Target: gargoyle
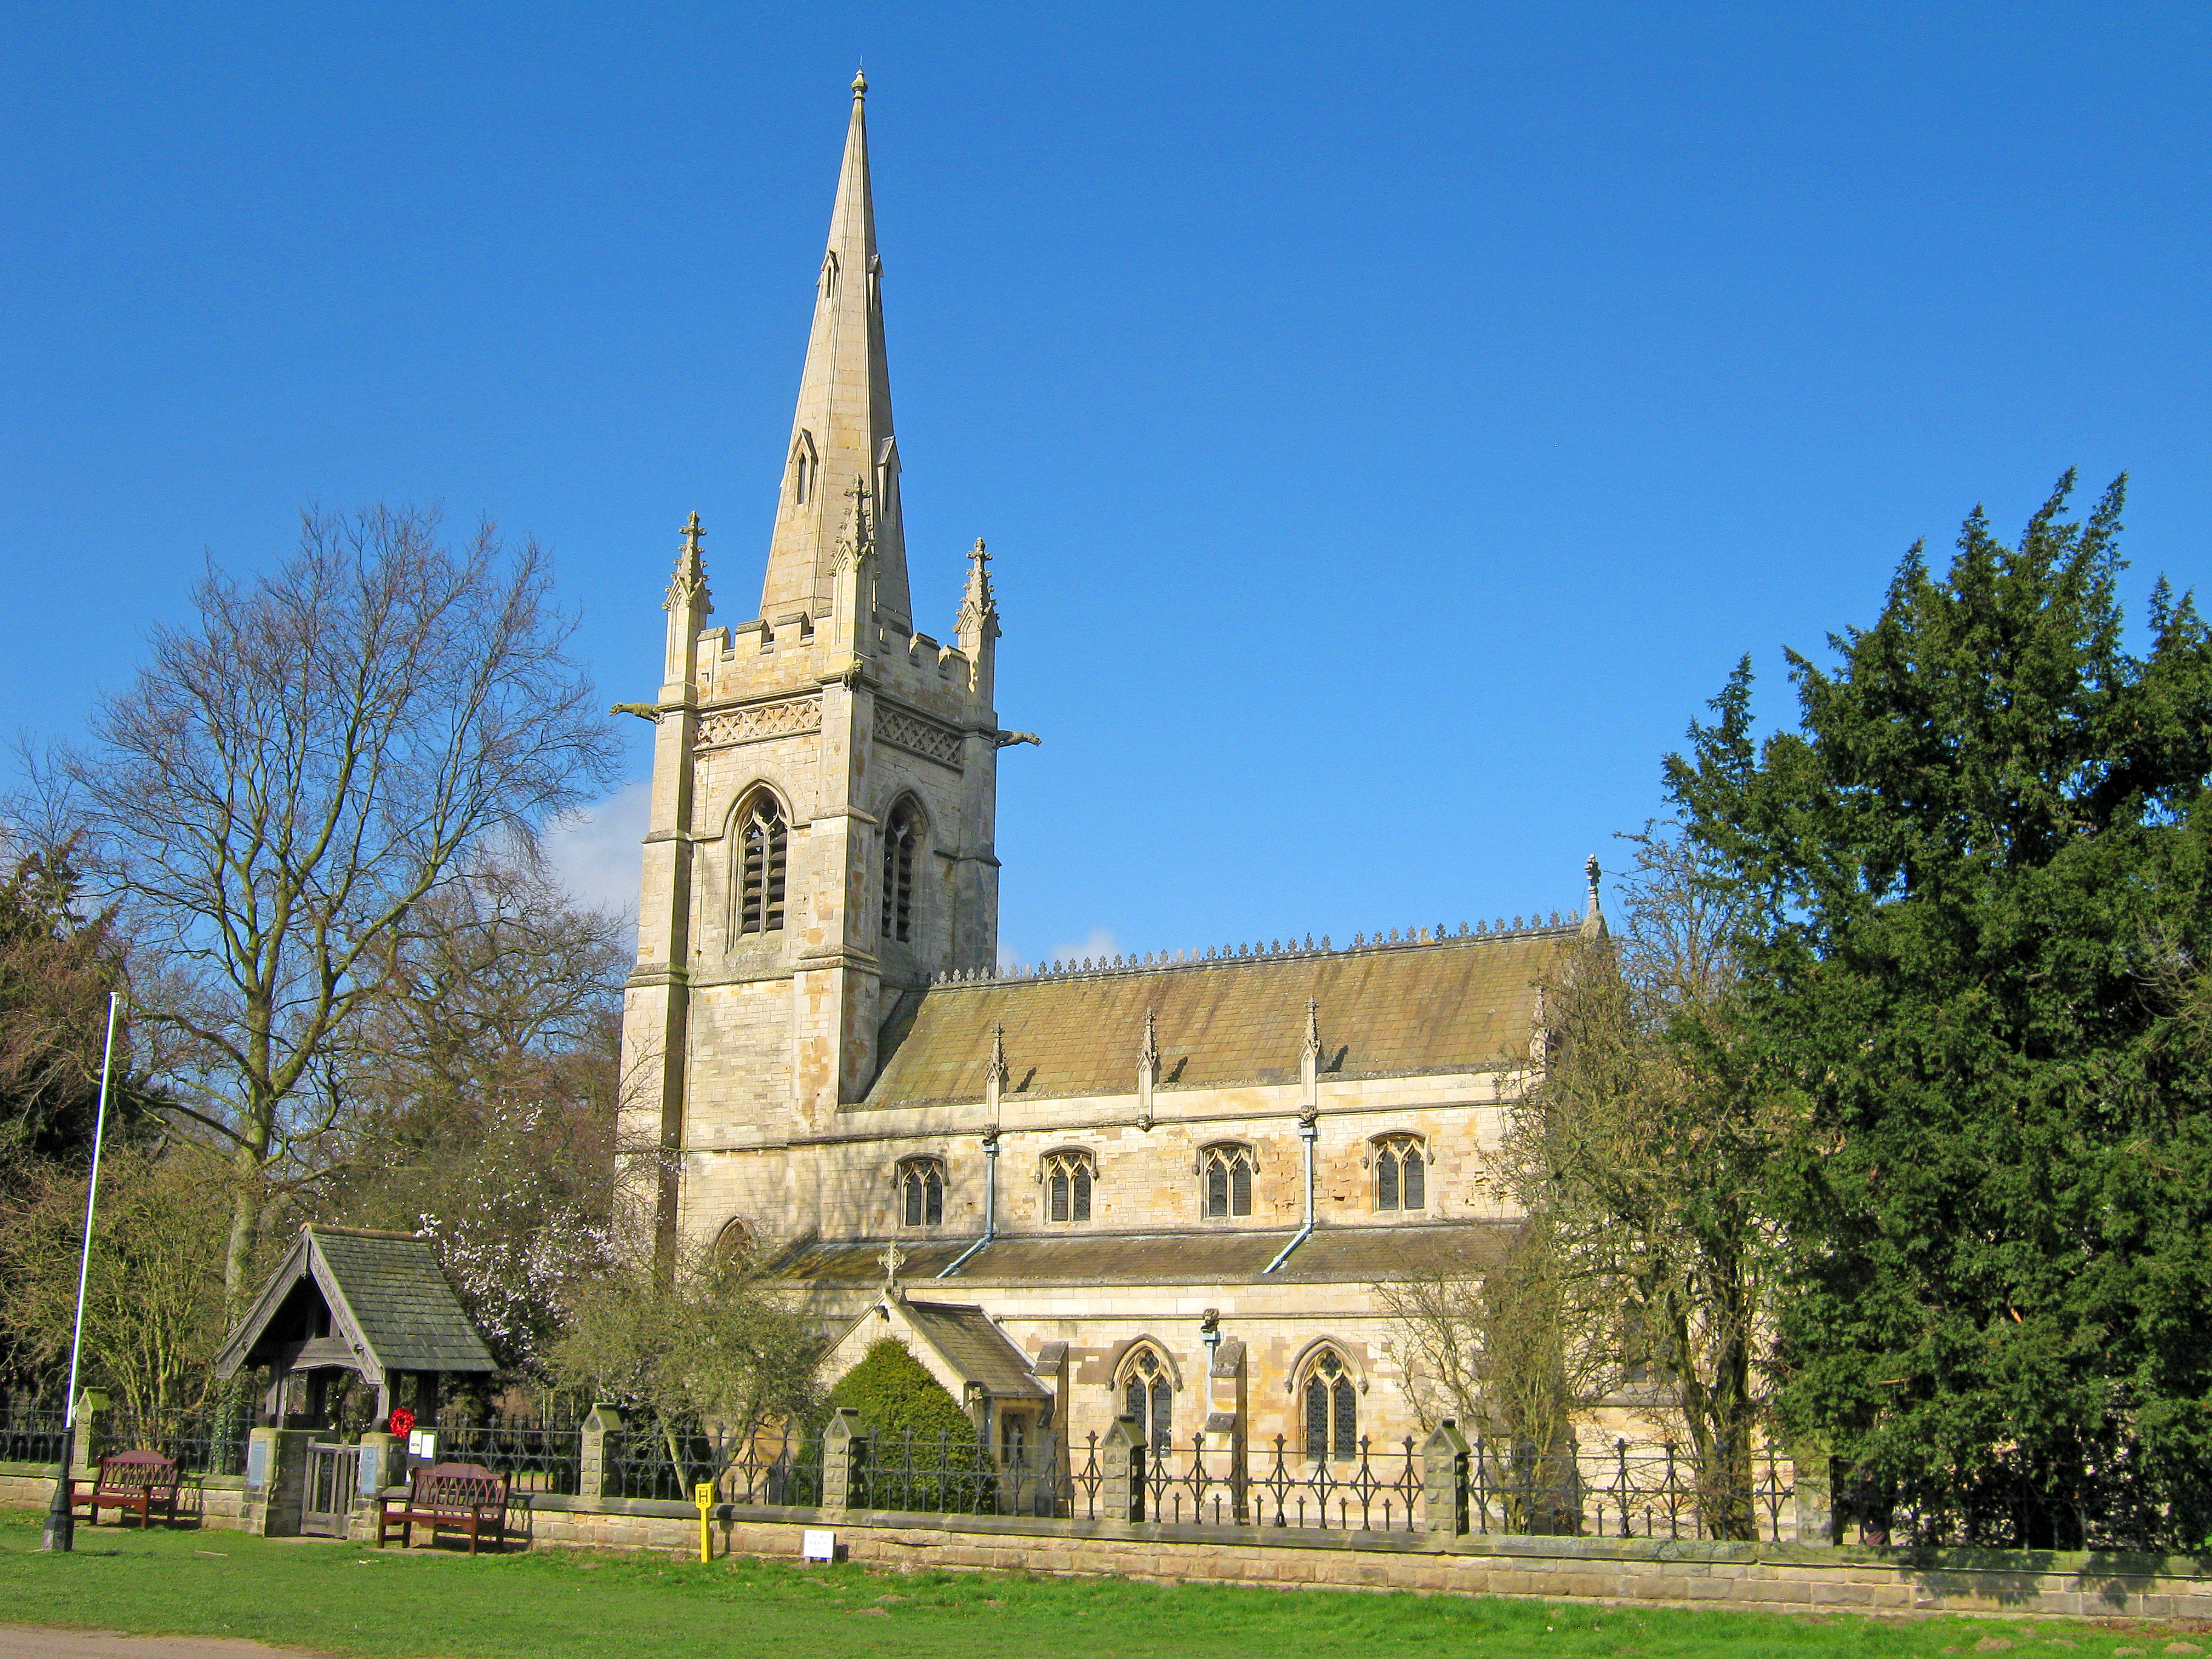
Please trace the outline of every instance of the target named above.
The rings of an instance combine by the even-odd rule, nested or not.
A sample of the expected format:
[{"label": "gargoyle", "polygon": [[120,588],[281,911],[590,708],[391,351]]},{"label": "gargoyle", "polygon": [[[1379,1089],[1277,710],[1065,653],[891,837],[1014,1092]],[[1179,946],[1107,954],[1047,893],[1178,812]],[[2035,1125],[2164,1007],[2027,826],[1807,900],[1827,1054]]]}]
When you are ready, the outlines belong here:
[{"label": "gargoyle", "polygon": [[1000,731],[994,734],[997,748],[1001,748],[1023,744],[1026,744],[1041,746],[1042,739],[1036,733],[1024,732]]}]

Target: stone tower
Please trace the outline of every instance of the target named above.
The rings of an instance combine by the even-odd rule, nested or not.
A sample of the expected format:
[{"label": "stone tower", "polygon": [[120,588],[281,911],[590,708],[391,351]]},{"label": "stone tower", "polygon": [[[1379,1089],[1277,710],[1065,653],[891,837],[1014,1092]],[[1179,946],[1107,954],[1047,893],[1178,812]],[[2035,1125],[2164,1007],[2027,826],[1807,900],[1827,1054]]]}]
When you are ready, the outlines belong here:
[{"label": "stone tower", "polygon": [[[858,77],[757,617],[714,629],[696,514],[686,528],[666,599],[666,647],[657,732],[639,919],[639,957],[624,998],[623,1140],[636,1186],[650,1190],[662,1240],[714,1224],[686,1202],[684,1173],[696,1152],[750,1148],[766,1155],[830,1134],[875,1077],[882,1026],[933,975],[990,965],[996,953],[994,643],[999,623],[982,543],[974,548],[952,646],[912,627],[864,114],[865,81]],[[636,1157],[657,1147],[653,1176]]]}]

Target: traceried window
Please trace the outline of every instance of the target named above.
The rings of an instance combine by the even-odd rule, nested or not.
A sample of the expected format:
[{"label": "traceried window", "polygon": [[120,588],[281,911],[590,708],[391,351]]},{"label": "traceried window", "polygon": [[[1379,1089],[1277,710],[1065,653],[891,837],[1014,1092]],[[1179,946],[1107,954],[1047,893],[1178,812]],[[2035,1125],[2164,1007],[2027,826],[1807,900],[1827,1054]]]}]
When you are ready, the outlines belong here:
[{"label": "traceried window", "polygon": [[1375,1184],[1376,1209],[1382,1211],[1409,1211],[1425,1209],[1426,1159],[1424,1147],[1418,1136],[1394,1135],[1379,1139],[1375,1146]]},{"label": "traceried window", "polygon": [[1255,1160],[1250,1147],[1232,1144],[1221,1144],[1204,1148],[1200,1159],[1203,1213],[1207,1218],[1247,1217],[1252,1213],[1252,1194]]},{"label": "traceried window", "polygon": [[884,865],[880,931],[882,938],[904,942],[911,939],[915,859],[921,831],[921,812],[911,798],[901,799],[884,828],[883,840]]},{"label": "traceried window", "polygon": [[907,1159],[898,1167],[902,1223],[905,1227],[927,1227],[942,1224],[945,1176],[943,1160],[933,1158]]},{"label": "traceried window", "polygon": [[1172,1403],[1173,1386],[1164,1363],[1158,1352],[1146,1344],[1133,1351],[1124,1365],[1122,1384],[1123,1413],[1133,1418],[1146,1444],[1156,1453],[1168,1451],[1173,1445]]},{"label": "traceried window", "polygon": [[1303,1387],[1304,1438],[1307,1456],[1315,1460],[1350,1460],[1358,1451],[1357,1389],[1346,1364],[1334,1350],[1324,1348],[1308,1366]]},{"label": "traceried window", "polygon": [[1043,1161],[1042,1172],[1047,1191],[1047,1217],[1053,1223],[1086,1223],[1091,1220],[1095,1165],[1091,1153],[1079,1149],[1048,1153]]},{"label": "traceried window", "polygon": [[784,924],[788,831],[781,805],[771,793],[763,788],[757,792],[739,815],[739,878],[738,932],[742,935],[781,932]]}]

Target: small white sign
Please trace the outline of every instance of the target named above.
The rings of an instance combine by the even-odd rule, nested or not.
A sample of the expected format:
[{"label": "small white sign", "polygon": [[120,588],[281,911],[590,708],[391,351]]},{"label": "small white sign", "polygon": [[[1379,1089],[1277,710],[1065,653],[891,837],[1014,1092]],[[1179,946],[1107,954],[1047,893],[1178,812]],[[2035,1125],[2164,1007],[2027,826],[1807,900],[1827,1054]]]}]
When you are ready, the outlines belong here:
[{"label": "small white sign", "polygon": [[410,1431],[408,1450],[410,1456],[434,1460],[436,1454],[436,1435],[434,1431],[418,1430]]},{"label": "small white sign", "polygon": [[833,1530],[808,1528],[804,1530],[802,1542],[802,1559],[808,1561],[832,1562],[835,1559],[835,1534]]}]

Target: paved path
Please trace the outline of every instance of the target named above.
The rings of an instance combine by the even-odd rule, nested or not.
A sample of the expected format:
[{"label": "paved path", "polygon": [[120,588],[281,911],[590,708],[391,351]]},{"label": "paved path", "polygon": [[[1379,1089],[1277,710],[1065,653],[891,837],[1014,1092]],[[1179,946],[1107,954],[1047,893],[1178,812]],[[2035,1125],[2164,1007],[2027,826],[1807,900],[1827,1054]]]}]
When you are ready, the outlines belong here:
[{"label": "paved path", "polygon": [[175,1636],[128,1636],[112,1632],[77,1631],[13,1625],[0,1625],[0,1659],[323,1659],[311,1650],[297,1648],[276,1648],[249,1640]]}]

